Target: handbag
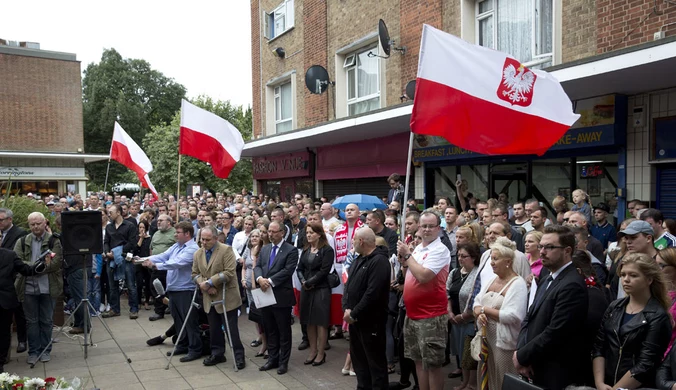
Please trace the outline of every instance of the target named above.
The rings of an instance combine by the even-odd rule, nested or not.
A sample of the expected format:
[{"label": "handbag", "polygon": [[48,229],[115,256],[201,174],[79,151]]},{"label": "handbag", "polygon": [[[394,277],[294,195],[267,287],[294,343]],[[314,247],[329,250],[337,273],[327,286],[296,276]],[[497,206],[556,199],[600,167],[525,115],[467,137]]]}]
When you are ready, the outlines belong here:
[{"label": "handbag", "polygon": [[334,288],[340,285],[340,278],[335,269],[335,261],[332,266],[331,270],[327,276],[327,280],[330,288]]},{"label": "handbag", "polygon": [[502,390],[543,390],[542,388],[534,384],[530,378],[525,378],[519,375],[509,373],[505,373],[503,379]]},{"label": "handbag", "polygon": [[[253,322],[260,324],[262,324],[262,314],[261,309],[257,308],[253,299],[251,303],[250,301],[248,319]],[[252,287],[256,289],[256,282],[254,279],[252,282]]]},{"label": "handbag", "polygon": [[482,340],[485,336],[485,326],[481,328],[481,332],[477,332],[472,340],[470,344],[471,354],[472,358],[476,361],[481,361],[481,352]]}]

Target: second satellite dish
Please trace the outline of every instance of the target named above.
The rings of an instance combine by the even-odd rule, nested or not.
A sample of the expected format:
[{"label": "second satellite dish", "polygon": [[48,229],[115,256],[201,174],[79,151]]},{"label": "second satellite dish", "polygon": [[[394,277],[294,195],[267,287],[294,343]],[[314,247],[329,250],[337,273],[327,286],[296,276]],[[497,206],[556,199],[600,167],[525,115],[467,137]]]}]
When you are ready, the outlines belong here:
[{"label": "second satellite dish", "polygon": [[403,55],[406,51],[406,46],[398,47],[394,46],[395,42],[391,39],[386,25],[383,19],[379,19],[378,28],[379,42],[385,55],[386,56],[380,56],[378,57],[388,58],[390,55],[392,49],[399,51]]},{"label": "second satellite dish", "polygon": [[416,86],[416,80],[412,80],[408,82],[405,88],[405,91],[406,95],[408,98],[413,100],[414,98]]},{"label": "second satellite dish", "polygon": [[305,75],[305,84],[309,91],[313,94],[321,94],[327,89],[329,84],[334,85],[335,83],[330,81],[328,73],[326,69],[320,65],[312,65],[307,71]]}]

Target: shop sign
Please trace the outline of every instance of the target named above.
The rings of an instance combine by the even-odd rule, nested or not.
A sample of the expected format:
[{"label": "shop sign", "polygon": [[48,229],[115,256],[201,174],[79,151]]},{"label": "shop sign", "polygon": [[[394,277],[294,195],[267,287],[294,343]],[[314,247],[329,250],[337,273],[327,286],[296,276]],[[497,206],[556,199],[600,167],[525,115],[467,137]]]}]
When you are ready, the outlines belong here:
[{"label": "shop sign", "polygon": [[603,165],[598,163],[594,164],[586,164],[578,165],[579,173],[579,179],[601,178],[605,178],[605,174]]},{"label": "shop sign", "polygon": [[300,152],[280,155],[269,157],[257,157],[253,159],[253,175],[255,180],[274,179],[278,179],[292,177],[306,177],[311,175],[311,161],[309,152]]},{"label": "shop sign", "polygon": [[76,167],[0,167],[0,179],[4,179],[9,177],[21,179],[40,178],[58,179],[79,178],[85,177],[85,169]]}]

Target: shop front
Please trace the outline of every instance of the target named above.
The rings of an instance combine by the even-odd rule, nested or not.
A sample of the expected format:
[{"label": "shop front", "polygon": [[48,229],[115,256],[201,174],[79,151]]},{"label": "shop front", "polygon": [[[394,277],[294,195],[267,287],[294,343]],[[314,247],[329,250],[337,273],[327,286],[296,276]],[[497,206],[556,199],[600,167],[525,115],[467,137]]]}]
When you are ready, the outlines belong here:
[{"label": "shop front", "polygon": [[253,177],[257,184],[258,193],[262,193],[268,195],[272,198],[279,196],[282,201],[288,201],[292,199],[295,193],[309,194],[311,197],[314,193],[314,179],[313,175],[314,159],[314,154],[308,151],[301,151],[297,152],[287,153],[268,157],[253,157]]},{"label": "shop front", "polygon": [[8,191],[12,194],[19,194],[24,195],[31,193],[44,197],[44,196],[64,194],[67,192],[78,193],[86,193],[86,179],[84,167],[55,167],[15,166],[0,165],[0,195],[5,195]]},{"label": "shop front", "polygon": [[[572,202],[571,191],[577,188],[583,189],[591,196],[592,203],[607,202],[614,211],[618,209],[623,212],[625,199],[617,196],[625,186],[626,135],[627,99],[620,95],[609,95],[597,98],[577,101],[575,111],[581,115],[580,119],[544,156],[490,156],[478,154],[455,146],[438,137],[417,136],[414,145],[413,160],[417,163],[424,163],[424,191],[426,207],[432,205],[438,197],[445,196],[453,201],[456,197],[455,183],[459,179],[466,183],[473,197],[480,200],[498,198],[499,194],[505,194],[511,204],[517,201],[534,198],[541,202],[553,213],[551,202],[555,196],[562,195]],[[529,142],[525,138],[519,142]]]},{"label": "shop front", "polygon": [[319,195],[329,198],[356,193],[373,195],[381,198],[386,197],[390,189],[387,179],[392,173],[397,173],[405,178],[409,137],[407,133],[390,136],[317,148],[317,167],[315,175],[321,186]]}]

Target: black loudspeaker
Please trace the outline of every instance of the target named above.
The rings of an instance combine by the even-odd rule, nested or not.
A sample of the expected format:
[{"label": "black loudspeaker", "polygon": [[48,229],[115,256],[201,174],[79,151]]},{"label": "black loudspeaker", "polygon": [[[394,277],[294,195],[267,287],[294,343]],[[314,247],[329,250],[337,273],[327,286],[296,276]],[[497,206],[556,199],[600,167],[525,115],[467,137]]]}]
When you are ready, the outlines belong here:
[{"label": "black loudspeaker", "polygon": [[103,252],[102,225],[102,215],[100,211],[65,211],[61,213],[61,226],[62,228],[61,239],[64,255],[72,255],[79,254],[83,255],[90,254],[99,254]]}]

